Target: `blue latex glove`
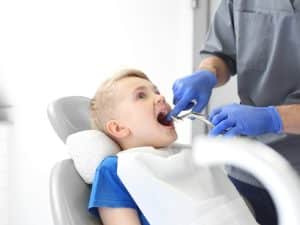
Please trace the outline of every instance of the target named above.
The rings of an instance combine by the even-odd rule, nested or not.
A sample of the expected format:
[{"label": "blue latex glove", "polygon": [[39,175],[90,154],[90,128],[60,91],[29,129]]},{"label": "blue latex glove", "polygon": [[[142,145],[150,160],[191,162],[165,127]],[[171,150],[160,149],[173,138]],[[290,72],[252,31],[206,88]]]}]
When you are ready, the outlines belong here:
[{"label": "blue latex glove", "polygon": [[175,105],[174,109],[167,115],[167,120],[171,120],[171,116],[177,116],[181,111],[189,109],[193,107],[192,111],[197,112],[202,111],[207,104],[212,92],[213,87],[217,84],[217,80],[216,76],[211,72],[207,70],[200,70],[195,72],[191,75],[184,77],[175,81],[173,85],[173,96],[174,94],[173,103]]},{"label": "blue latex glove", "polygon": [[237,104],[231,104],[214,110],[210,113],[209,117],[210,121],[216,126],[210,131],[209,135],[215,136],[220,134],[224,134],[224,136],[233,136],[240,135],[255,136],[267,133],[280,133],[282,130],[282,121],[278,112],[275,107],[271,106],[267,107],[259,107],[249,106]]}]

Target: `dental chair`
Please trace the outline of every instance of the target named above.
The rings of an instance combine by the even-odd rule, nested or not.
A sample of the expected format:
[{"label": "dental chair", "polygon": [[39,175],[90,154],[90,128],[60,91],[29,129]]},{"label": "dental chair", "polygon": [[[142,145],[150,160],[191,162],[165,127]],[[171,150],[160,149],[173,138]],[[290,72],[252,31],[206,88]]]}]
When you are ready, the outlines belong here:
[{"label": "dental chair", "polygon": [[[51,172],[50,181],[50,200],[53,219],[55,225],[102,225],[100,220],[90,215],[87,210],[90,191],[90,186],[84,182],[75,169],[75,168],[71,159],[67,159],[59,162],[55,165]],[[77,96],[72,96],[59,99],[50,104],[47,109],[48,117],[55,131],[62,141],[65,143],[68,136],[76,132],[90,129],[90,125],[88,113],[89,98]]]},{"label": "dental chair", "polygon": [[[88,213],[87,208],[90,191],[90,186],[86,184],[77,172],[71,159],[67,159],[59,162],[52,168],[50,179],[50,201],[53,219],[55,225],[103,225],[99,219],[92,216]],[[48,107],[47,112],[50,122],[60,139],[65,143],[68,136],[77,132],[91,129],[90,125],[88,112],[89,102],[90,99],[86,97],[76,96],[67,97],[61,98],[51,103]],[[254,212],[249,202],[245,199],[246,203],[254,216]]]}]

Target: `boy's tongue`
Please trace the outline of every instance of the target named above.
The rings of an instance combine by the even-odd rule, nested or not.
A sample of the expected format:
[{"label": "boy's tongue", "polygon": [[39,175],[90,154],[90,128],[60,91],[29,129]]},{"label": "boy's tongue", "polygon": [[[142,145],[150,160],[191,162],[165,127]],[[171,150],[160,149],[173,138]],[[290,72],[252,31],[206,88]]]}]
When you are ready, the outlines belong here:
[{"label": "boy's tongue", "polygon": [[158,122],[163,125],[166,126],[172,126],[172,121],[168,121],[165,114],[163,113],[159,113],[158,117],[157,118]]}]

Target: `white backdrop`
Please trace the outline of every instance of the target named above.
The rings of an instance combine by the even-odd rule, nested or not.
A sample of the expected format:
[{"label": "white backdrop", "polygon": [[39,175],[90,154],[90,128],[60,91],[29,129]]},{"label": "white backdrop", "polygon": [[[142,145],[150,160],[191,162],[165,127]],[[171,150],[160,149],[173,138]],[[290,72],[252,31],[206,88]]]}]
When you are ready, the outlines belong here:
[{"label": "white backdrop", "polygon": [[[123,66],[129,66],[139,68],[148,74],[166,96],[171,101],[171,84],[177,77],[189,74],[192,69],[192,12],[190,1],[174,0],[154,0],[150,1],[142,0],[111,0],[107,1],[97,0],[51,0],[46,1],[36,0],[12,0],[0,2],[0,75],[4,77],[8,92],[15,109],[16,148],[10,152],[10,225],[52,225],[49,202],[49,173],[55,162],[67,157],[64,146],[53,131],[47,119],[46,110],[48,103],[59,97],[71,95],[81,95],[91,97],[99,83],[109,74],[116,69]],[[179,129],[180,142],[188,143],[190,139],[190,123],[183,123]]]}]

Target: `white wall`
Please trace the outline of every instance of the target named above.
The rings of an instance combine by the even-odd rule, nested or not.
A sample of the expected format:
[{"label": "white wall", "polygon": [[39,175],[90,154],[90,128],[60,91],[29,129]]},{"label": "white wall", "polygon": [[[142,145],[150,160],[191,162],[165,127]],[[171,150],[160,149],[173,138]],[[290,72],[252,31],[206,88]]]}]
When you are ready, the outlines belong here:
[{"label": "white wall", "polygon": [[[112,0],[108,1],[94,0],[89,1],[77,0],[54,0],[50,1],[30,0],[26,1],[18,0],[0,2],[0,71],[6,79],[7,84],[15,109],[16,138],[15,149],[11,152],[10,199],[10,225],[48,225],[52,224],[49,203],[49,173],[55,162],[67,157],[64,146],[53,131],[47,118],[46,111],[48,103],[59,97],[70,95],[92,96],[100,81],[114,70],[122,66],[131,66],[144,70],[161,89],[171,101],[171,89],[172,81],[179,77],[190,73],[192,69],[192,12],[190,6],[190,1],[174,0],[154,0],[150,1],[142,0]],[[181,142],[189,143],[190,138],[190,124],[184,122],[180,130]]]},{"label": "white wall", "polygon": [[5,121],[1,121],[0,124],[0,210],[1,214],[0,219],[0,224],[3,225],[8,225],[8,195],[9,191],[8,184],[8,158],[9,150],[11,150],[10,146],[11,142],[10,139],[12,136],[12,123]]}]

